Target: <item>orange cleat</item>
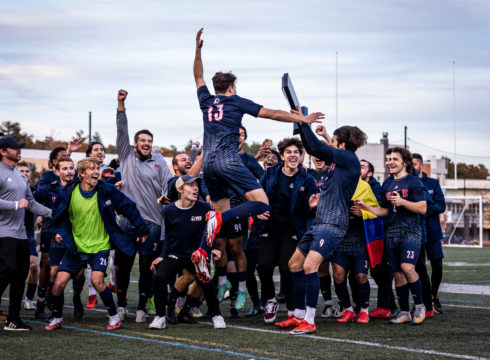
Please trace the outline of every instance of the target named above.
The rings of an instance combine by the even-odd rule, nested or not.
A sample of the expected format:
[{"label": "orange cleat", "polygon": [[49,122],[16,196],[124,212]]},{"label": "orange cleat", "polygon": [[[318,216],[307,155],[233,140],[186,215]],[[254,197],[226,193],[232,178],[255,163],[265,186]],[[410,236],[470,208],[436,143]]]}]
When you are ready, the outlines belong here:
[{"label": "orange cleat", "polygon": [[289,332],[290,335],[302,335],[307,334],[314,333],[318,330],[317,329],[315,324],[309,324],[305,319],[301,324]]},{"label": "orange cleat", "polygon": [[207,258],[207,254],[205,250],[201,248],[193,252],[191,256],[191,260],[195,267],[196,271],[196,275],[201,282],[206,283],[210,283],[210,276],[208,263]]},{"label": "orange cleat", "polygon": [[379,308],[377,308],[369,314],[369,317],[372,318],[389,319],[387,320],[391,319],[391,310],[377,307]]},{"label": "orange cleat", "polygon": [[97,295],[93,294],[95,295],[89,295],[88,301],[86,307],[87,309],[91,309],[95,308],[96,305],[98,301],[97,296]]},{"label": "orange cleat", "polygon": [[359,316],[357,320],[357,323],[362,324],[368,324],[370,319],[368,313],[366,312],[360,312]]},{"label": "orange cleat", "polygon": [[291,315],[285,320],[281,322],[276,322],[275,325],[276,326],[283,328],[294,327],[296,327],[301,324],[304,320],[302,319],[297,318],[293,315]]},{"label": "orange cleat", "polygon": [[426,311],[426,313],[425,318],[433,318],[434,316],[434,309],[433,309],[429,311]]},{"label": "orange cleat", "polygon": [[109,290],[113,293],[117,293],[117,289],[115,285],[111,282],[109,282],[109,287],[108,285]]},{"label": "orange cleat", "polygon": [[356,315],[354,311],[346,310],[342,318],[337,319],[336,321],[339,323],[345,323],[350,321],[354,321],[356,317]]}]

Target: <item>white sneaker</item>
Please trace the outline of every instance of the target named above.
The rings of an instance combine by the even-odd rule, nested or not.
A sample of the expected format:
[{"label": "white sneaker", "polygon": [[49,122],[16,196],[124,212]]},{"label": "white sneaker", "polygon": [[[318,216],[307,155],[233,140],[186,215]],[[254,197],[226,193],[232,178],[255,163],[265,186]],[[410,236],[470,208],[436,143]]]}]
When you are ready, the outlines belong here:
[{"label": "white sneaker", "polygon": [[279,303],[274,299],[268,301],[265,308],[264,319],[265,323],[271,323],[275,321],[278,309],[279,309]]},{"label": "white sneaker", "polygon": [[117,313],[121,321],[125,320],[127,318],[127,314],[128,314],[127,308],[123,307],[118,307],[117,309]]},{"label": "white sneaker", "polygon": [[142,310],[137,310],[136,313],[136,320],[135,318],[136,323],[142,323],[146,322],[146,313]]},{"label": "white sneaker", "polygon": [[222,329],[226,328],[226,324],[223,317],[221,315],[217,315],[212,318],[214,329]]},{"label": "white sneaker", "polygon": [[165,316],[159,317],[160,316],[155,316],[153,320],[149,326],[150,329],[162,329],[166,328],[166,320]]},{"label": "white sneaker", "polygon": [[36,306],[34,305],[33,301],[29,299],[26,297],[25,296],[24,309],[27,310],[35,310]]},{"label": "white sneaker", "polygon": [[116,330],[120,328],[121,326],[121,321],[118,314],[109,317],[109,323],[107,327],[105,328],[108,330]]}]

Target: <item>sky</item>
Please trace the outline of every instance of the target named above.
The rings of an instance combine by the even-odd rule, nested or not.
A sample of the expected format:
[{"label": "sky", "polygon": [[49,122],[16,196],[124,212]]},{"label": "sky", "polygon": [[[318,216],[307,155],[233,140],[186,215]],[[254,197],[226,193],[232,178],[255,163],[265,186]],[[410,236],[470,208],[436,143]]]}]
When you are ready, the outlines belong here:
[{"label": "sky", "polygon": [[[196,31],[203,26],[203,56],[205,79],[211,88],[211,77],[218,71],[232,71],[238,76],[237,93],[268,108],[288,110],[288,105],[281,90],[281,77],[286,72],[290,74],[300,102],[311,110],[325,112],[324,124],[331,133],[337,125],[356,125],[367,133],[369,142],[378,144],[383,132],[388,132],[391,143],[403,143],[405,125],[408,129],[409,144],[412,151],[454,157],[454,117],[456,121],[456,148],[459,161],[490,164],[490,2],[485,0],[445,1],[394,0],[352,1],[289,1],[153,1],[149,0],[49,1],[0,1],[0,121],[20,122],[24,130],[40,140],[47,136],[68,140],[80,129],[88,133],[88,111],[92,112],[92,130],[100,133],[105,144],[115,144],[116,126],[117,89],[126,89],[129,93],[126,103],[130,135],[144,127],[154,132],[154,145],[184,147],[190,139],[202,141],[203,126],[192,72]],[[245,116],[242,123],[248,128],[249,142],[272,138],[275,143],[292,134],[292,125]],[[453,99],[453,79],[455,79],[455,103]]]}]

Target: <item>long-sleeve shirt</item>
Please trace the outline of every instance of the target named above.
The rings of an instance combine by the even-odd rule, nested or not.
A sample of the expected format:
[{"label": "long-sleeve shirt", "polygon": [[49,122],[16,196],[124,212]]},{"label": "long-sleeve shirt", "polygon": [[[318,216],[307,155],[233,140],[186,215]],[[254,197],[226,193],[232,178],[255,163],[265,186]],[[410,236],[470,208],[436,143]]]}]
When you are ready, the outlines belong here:
[{"label": "long-sleeve shirt", "polygon": [[151,157],[143,160],[137,157],[136,153],[130,144],[127,119],[125,111],[117,111],[117,134],[116,143],[119,159],[122,178],[124,181],[121,191],[132,200],[136,203],[137,207],[141,214],[142,218],[156,224],[160,225],[162,217],[161,214],[162,207],[156,200],[161,196],[167,194],[167,184],[172,175],[166,162],[157,160]]},{"label": "long-sleeve shirt", "polygon": [[25,224],[25,208],[19,209],[19,200],[26,199],[29,203],[27,209],[31,212],[37,215],[47,216],[51,216],[51,210],[43,206],[34,200],[30,187],[27,181],[14,165],[13,168],[3,162],[0,161],[0,237],[10,237],[18,239],[27,239]]}]

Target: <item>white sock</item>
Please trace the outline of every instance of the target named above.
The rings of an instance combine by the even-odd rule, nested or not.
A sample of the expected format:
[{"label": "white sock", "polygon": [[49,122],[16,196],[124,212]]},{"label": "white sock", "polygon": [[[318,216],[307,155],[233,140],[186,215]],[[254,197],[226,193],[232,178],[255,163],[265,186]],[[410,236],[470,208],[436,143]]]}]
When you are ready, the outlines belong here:
[{"label": "white sock", "polygon": [[110,251],[109,262],[110,279],[110,283],[114,285],[116,285],[116,272],[114,264],[115,249]]},{"label": "white sock", "polygon": [[354,312],[353,307],[351,306],[348,308],[344,310]]},{"label": "white sock", "polygon": [[305,309],[295,309],[294,312],[294,316],[299,319],[304,319],[306,311]]},{"label": "white sock", "polygon": [[247,289],[246,285],[246,281],[240,281],[238,285],[238,291],[246,291]]},{"label": "white sock", "polygon": [[333,306],[333,304],[332,300],[327,300],[326,302],[325,300],[325,305],[329,306]]},{"label": "white sock", "polygon": [[365,308],[361,308],[361,312],[369,313],[367,312],[369,312],[369,308],[367,307]]},{"label": "white sock", "polygon": [[306,306],[306,311],[304,319],[310,324],[314,324],[315,322],[315,318],[316,308]]},{"label": "white sock", "polygon": [[268,301],[266,302],[272,302],[277,303],[277,299],[276,301],[275,297],[271,299],[266,300]]},{"label": "white sock", "polygon": [[92,270],[90,266],[91,265],[87,265],[86,273],[88,288],[89,292],[89,296],[94,295],[96,295],[97,292],[96,291],[92,284],[91,278]]},{"label": "white sock", "polygon": [[288,317],[289,317],[294,315],[294,310],[288,310]]},{"label": "white sock", "polygon": [[218,282],[219,286],[223,286],[225,285],[227,281],[227,277],[225,276],[219,276],[218,278]]}]

